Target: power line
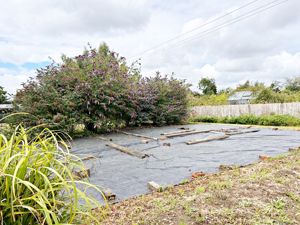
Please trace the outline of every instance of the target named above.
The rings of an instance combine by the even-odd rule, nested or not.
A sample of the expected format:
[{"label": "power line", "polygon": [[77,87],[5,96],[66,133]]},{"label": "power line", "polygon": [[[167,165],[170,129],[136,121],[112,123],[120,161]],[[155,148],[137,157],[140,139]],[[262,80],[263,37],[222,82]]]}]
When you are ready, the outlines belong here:
[{"label": "power line", "polygon": [[[161,43],[145,50],[141,52],[138,54],[136,55],[141,55],[145,53],[161,47],[185,35],[204,27],[217,21],[238,11],[251,5],[262,0],[253,0],[255,1],[251,1],[233,10],[225,14],[214,19],[194,28],[176,36],[165,41],[164,41]],[[132,58],[134,57],[129,57]]]},{"label": "power line", "polygon": [[[247,13],[227,21],[216,26],[203,31],[190,37],[180,40],[171,44],[172,45],[180,43],[184,43],[188,41],[200,38],[206,35],[219,30],[227,26],[238,22],[258,14],[269,9],[286,2],[290,0],[281,1],[283,0],[275,0],[262,6],[257,7],[253,10],[247,12]],[[253,4],[260,0],[257,0],[249,2],[247,4],[243,5],[232,11],[214,19],[195,28],[170,39],[144,51],[134,57],[130,57],[129,59],[139,57],[149,52],[160,48],[163,46],[168,45],[168,43],[173,41],[187,34],[206,26],[219,20],[223,18],[248,6]],[[196,36],[199,36],[196,38],[192,38]],[[276,4],[274,4],[276,2],[280,2]]]},{"label": "power line", "polygon": [[[252,17],[265,11],[269,9],[273,8],[286,2],[290,0],[283,0],[285,1],[279,0],[275,0],[261,7],[259,7],[254,10],[252,10],[245,14],[228,21],[217,26],[206,30],[200,33],[194,35],[188,38],[186,38],[175,43],[173,44],[183,43],[183,45],[177,46],[174,47],[180,47],[184,45],[184,43],[186,43],[193,40],[199,39],[205,36],[221,29],[230,25],[237,23],[246,19]],[[272,3],[276,3],[277,1],[277,5]]]}]

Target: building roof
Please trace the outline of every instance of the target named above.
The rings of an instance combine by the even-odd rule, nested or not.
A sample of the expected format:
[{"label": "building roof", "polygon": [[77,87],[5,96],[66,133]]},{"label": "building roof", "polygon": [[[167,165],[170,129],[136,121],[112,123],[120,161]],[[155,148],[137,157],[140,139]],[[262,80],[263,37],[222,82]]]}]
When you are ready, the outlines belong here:
[{"label": "building roof", "polygon": [[249,100],[253,98],[253,92],[249,91],[239,91],[241,92],[236,92],[227,99],[230,101],[245,100]]}]

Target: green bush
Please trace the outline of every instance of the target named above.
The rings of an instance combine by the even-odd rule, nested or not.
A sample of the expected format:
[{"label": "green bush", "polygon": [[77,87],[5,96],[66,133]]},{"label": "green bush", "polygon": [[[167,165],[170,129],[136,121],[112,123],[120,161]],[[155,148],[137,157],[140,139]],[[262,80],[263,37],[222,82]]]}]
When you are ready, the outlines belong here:
[{"label": "green bush", "polygon": [[33,138],[29,138],[37,127],[26,129],[18,125],[12,135],[8,137],[0,133],[0,224],[15,224],[19,225],[36,224],[76,224],[83,223],[82,221],[89,221],[98,224],[101,219],[93,217],[91,212],[93,208],[97,207],[104,214],[105,210],[101,207],[96,199],[87,196],[84,190],[89,189],[94,189],[100,192],[98,188],[85,181],[76,179],[73,174],[73,171],[83,171],[84,167],[79,159],[69,153],[66,143],[60,139],[53,133],[49,129],[45,129]]},{"label": "green bush", "polygon": [[259,120],[259,118],[255,116],[251,115],[240,115],[242,116],[234,117],[225,117],[223,121],[224,123],[237,124],[258,124]]},{"label": "green bush", "polygon": [[1,85],[0,87],[0,104],[3,104],[8,103],[7,93]]},{"label": "green bush", "polygon": [[257,125],[276,126],[300,126],[300,119],[292,116],[286,115],[264,115],[260,116],[250,115],[240,115],[242,116],[224,117],[202,116],[198,116],[190,118],[188,122],[199,122],[218,123],[239,124]]},{"label": "green bush", "polygon": [[198,116],[190,118],[189,122],[197,122],[212,123],[217,123],[221,122],[218,117],[210,116]]},{"label": "green bush", "polygon": [[[187,96],[188,90],[188,86],[182,81],[178,80],[172,77],[170,79],[166,76],[162,77],[158,72],[155,77],[147,79],[146,86],[152,91],[146,91],[146,95],[150,96],[149,93],[152,93],[152,109],[149,110],[149,108],[144,109],[144,112],[147,112],[147,120],[151,120],[156,125],[167,125],[180,123],[186,116],[188,112],[187,109],[188,103]],[[149,96],[146,101],[140,104],[142,106],[149,101]]]},{"label": "green bush", "polygon": [[259,125],[263,125],[280,126],[296,126],[300,125],[300,119],[298,118],[293,117],[288,115],[273,115],[269,116],[261,116],[259,120]]},{"label": "green bush", "polygon": [[275,92],[272,90],[268,88],[266,88],[259,92],[257,96],[257,97],[251,102],[256,104],[275,103],[296,102],[300,101],[300,92],[293,92],[286,90],[285,90],[281,92]]},{"label": "green bush", "polygon": [[191,108],[193,106],[212,105],[224,105],[228,104],[228,100],[229,94],[227,93],[223,93],[215,95],[193,95],[191,92],[188,96],[188,104]]},{"label": "green bush", "polygon": [[188,86],[182,81],[162,76],[158,73],[154,78],[142,78],[139,69],[134,65],[128,66],[124,57],[120,57],[117,53],[110,51],[107,45],[103,44],[97,49],[91,48],[75,58],[62,57],[62,64],[53,64],[37,71],[36,79],[32,79],[24,84],[22,89],[18,91],[15,100],[15,105],[19,106],[19,111],[27,112],[36,117],[36,121],[30,121],[32,125],[43,123],[51,124],[52,129],[62,129],[73,135],[79,125],[83,125],[85,129],[92,132],[107,131],[126,126],[136,126],[145,123],[152,122],[156,125],[176,123],[184,119],[187,113],[187,100]]}]

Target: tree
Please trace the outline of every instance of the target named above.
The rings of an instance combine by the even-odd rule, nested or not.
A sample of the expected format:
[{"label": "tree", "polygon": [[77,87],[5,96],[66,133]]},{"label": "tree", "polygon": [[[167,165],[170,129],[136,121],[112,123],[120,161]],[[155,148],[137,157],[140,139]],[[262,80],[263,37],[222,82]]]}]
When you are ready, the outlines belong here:
[{"label": "tree", "polygon": [[258,93],[266,88],[264,83],[262,82],[257,82],[259,81],[254,82],[254,83],[248,80],[245,83],[241,84],[238,85],[236,89],[236,91],[251,91],[255,93]]},{"label": "tree", "polygon": [[7,93],[1,85],[0,88],[0,104],[3,104],[8,102],[7,95]]},{"label": "tree", "polygon": [[300,76],[297,77],[288,79],[287,78],[286,85],[286,90],[293,91],[291,92],[296,92],[300,91]]},{"label": "tree", "polygon": [[278,103],[283,101],[283,99],[281,99],[279,95],[271,90],[272,89],[267,88],[263,90],[262,90],[254,100],[253,102],[256,103]]},{"label": "tree", "polygon": [[206,78],[202,78],[199,82],[198,87],[202,92],[205,95],[210,95],[217,94],[217,87],[215,83],[215,80],[214,79]]},{"label": "tree", "polygon": [[269,88],[273,91],[277,93],[278,93],[282,90],[282,86],[280,82],[278,81],[273,81],[270,85],[270,87]]},{"label": "tree", "polygon": [[251,84],[249,80],[248,80],[243,84],[239,84],[236,89],[240,91],[249,89],[252,85]]},{"label": "tree", "polygon": [[227,87],[229,88],[222,89],[218,91],[218,94],[229,94],[233,92],[234,91],[231,87]]}]

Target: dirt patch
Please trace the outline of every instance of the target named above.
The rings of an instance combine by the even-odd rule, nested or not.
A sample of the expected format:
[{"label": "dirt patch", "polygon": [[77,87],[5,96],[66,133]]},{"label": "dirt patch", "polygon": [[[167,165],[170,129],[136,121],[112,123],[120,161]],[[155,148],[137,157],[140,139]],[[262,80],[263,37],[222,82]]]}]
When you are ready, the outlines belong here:
[{"label": "dirt patch", "polygon": [[161,193],[157,192],[126,200],[115,205],[111,206],[109,215],[104,224],[169,224],[182,224],[180,225],[191,224],[300,224],[300,150],[295,150],[286,154],[265,160],[255,164],[240,168],[235,168],[215,174],[211,174],[192,179],[189,183],[175,187],[172,187]]}]

